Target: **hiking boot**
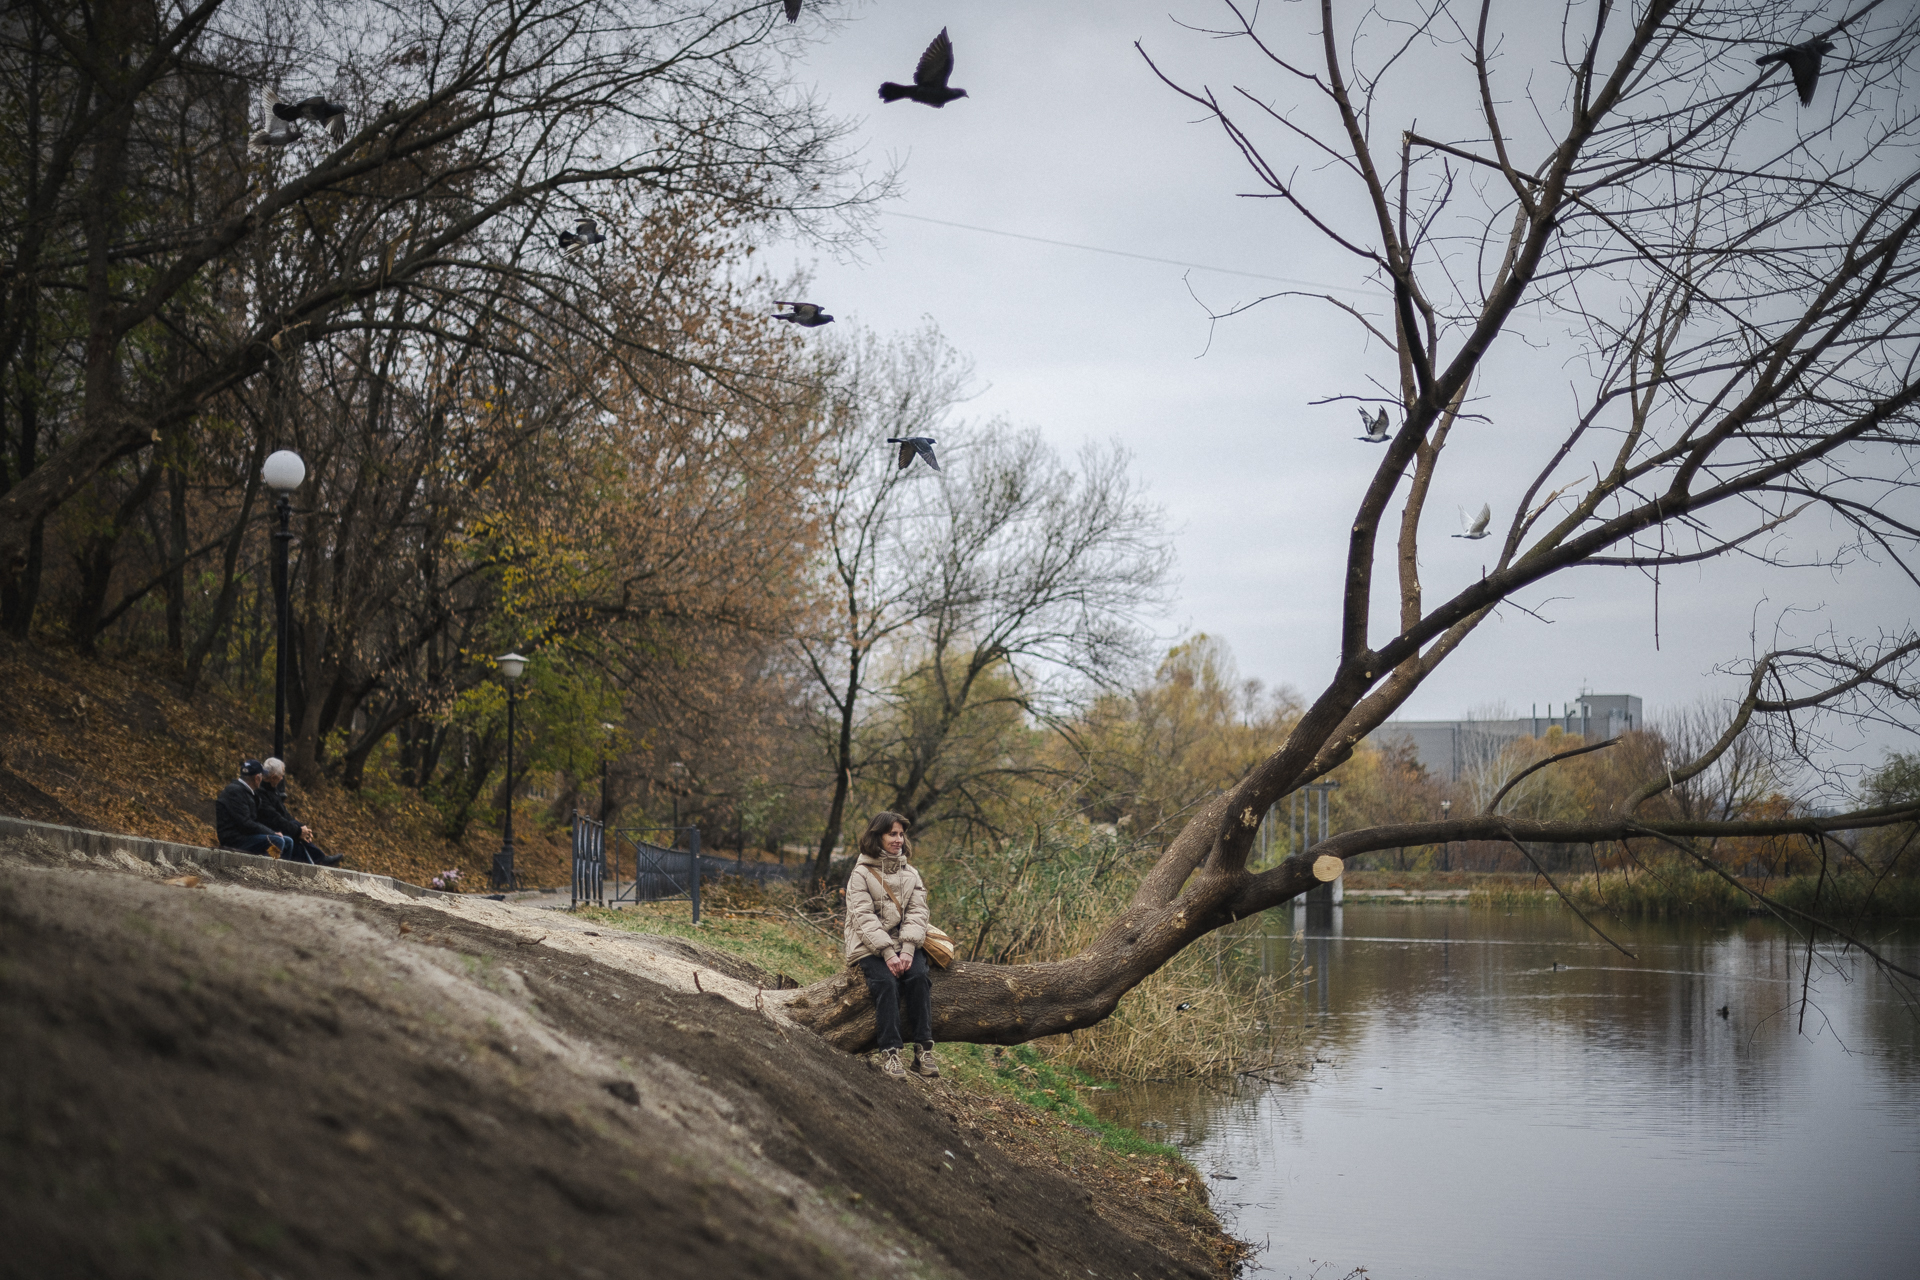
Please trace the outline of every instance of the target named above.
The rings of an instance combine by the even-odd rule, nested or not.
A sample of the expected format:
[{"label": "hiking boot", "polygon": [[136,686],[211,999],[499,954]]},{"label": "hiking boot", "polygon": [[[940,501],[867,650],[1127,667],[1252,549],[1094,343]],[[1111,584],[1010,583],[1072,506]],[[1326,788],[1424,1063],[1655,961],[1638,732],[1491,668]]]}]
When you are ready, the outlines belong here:
[{"label": "hiking boot", "polygon": [[940,1078],[940,1071],[933,1047],[930,1043],[925,1046],[915,1045],[914,1050],[913,1061],[911,1069],[914,1073],[926,1078],[935,1079]]},{"label": "hiking boot", "polygon": [[888,1049],[881,1052],[880,1070],[884,1075],[904,1078],[906,1070],[901,1062],[898,1049]]}]

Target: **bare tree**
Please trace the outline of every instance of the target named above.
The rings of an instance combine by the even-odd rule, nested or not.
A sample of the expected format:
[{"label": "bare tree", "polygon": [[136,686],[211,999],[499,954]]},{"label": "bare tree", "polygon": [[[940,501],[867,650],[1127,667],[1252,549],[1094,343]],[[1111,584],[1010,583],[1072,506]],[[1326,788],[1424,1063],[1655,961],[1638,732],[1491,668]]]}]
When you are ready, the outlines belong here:
[{"label": "bare tree", "polygon": [[[1004,1043],[1086,1026],[1106,1016],[1125,992],[1199,936],[1300,894],[1353,853],[1449,841],[1660,843],[1723,875],[1703,843],[1727,835],[1799,835],[1812,840],[1914,820],[1920,804],[1910,798],[1836,814],[1734,819],[1650,815],[1647,802],[1714,767],[1758,718],[1802,745],[1824,715],[1920,724],[1920,639],[1909,617],[1892,616],[1879,637],[1752,654],[1745,691],[1720,734],[1697,755],[1644,778],[1608,813],[1570,822],[1525,818],[1490,807],[1450,819],[1350,829],[1259,873],[1247,866],[1260,816],[1284,794],[1340,764],[1500,607],[1575,570],[1648,573],[1736,556],[1783,565],[1790,522],[1811,505],[1835,513],[1866,547],[1914,582],[1917,527],[1900,516],[1920,472],[1920,358],[1911,322],[1920,298],[1920,181],[1909,160],[1917,124],[1906,96],[1920,30],[1911,8],[1862,0],[1807,23],[1777,5],[1706,0],[1512,7],[1432,3],[1248,7],[1224,0],[1222,38],[1240,41],[1265,79],[1227,92],[1161,79],[1218,124],[1288,226],[1322,235],[1377,281],[1385,313],[1328,300],[1396,359],[1383,396],[1403,414],[1350,520],[1335,663],[1286,741],[1227,793],[1200,807],[1143,880],[1129,907],[1081,955],[1013,969],[963,963],[941,974],[934,1003],[940,1036]],[[1442,600],[1425,596],[1417,567],[1426,501],[1452,435],[1471,430],[1538,453],[1534,477],[1502,517],[1484,573]],[[1549,433],[1506,351],[1550,342],[1575,375],[1576,404]],[[872,1025],[854,985],[838,978],[792,997],[797,1013],[844,1045],[863,1045]],[[1841,44],[1811,108],[1801,108],[1781,67],[1757,68],[1753,55],[1816,35]],[[1397,505],[1397,593],[1383,609],[1374,582],[1376,551]],[[1403,100],[1448,123],[1448,137],[1423,135],[1409,117],[1379,148],[1380,118]],[[1502,28],[1516,45],[1561,49],[1555,62],[1507,70],[1498,57]],[[1509,399],[1525,428],[1497,425]],[[1817,922],[1770,903],[1798,928]]]},{"label": "bare tree", "polygon": [[831,736],[827,748],[834,778],[828,812],[813,866],[812,882],[822,883],[841,837],[855,773],[855,734],[877,651],[920,620],[922,593],[915,573],[902,571],[901,555],[914,549],[915,539],[903,536],[896,498],[908,489],[909,471],[896,465],[887,437],[931,437],[962,397],[970,371],[934,329],[888,344],[865,332],[829,353],[821,371],[821,413],[827,421],[828,443],[819,516],[823,540],[821,621],[795,640],[800,660],[825,703]]},{"label": "bare tree", "polygon": [[975,823],[987,820],[987,789],[1034,769],[1001,746],[971,751],[960,749],[970,722],[1004,711],[1011,733],[1028,724],[1055,722],[1091,689],[1111,688],[1134,672],[1144,654],[1142,621],[1163,603],[1171,559],[1159,509],[1146,502],[1127,472],[1129,458],[1120,448],[1090,445],[1068,466],[1031,430],[1013,431],[988,423],[955,451],[955,476],[939,487],[893,570],[914,585],[921,623],[909,633],[904,676],[888,693],[899,730],[875,764],[884,764],[884,804],[927,825],[944,821]]},{"label": "bare tree", "polygon": [[1726,819],[1748,816],[1787,786],[1786,772],[1768,749],[1771,744],[1751,726],[1735,736],[1722,750],[1713,750],[1726,728],[1726,716],[1721,706],[1704,699],[1657,717],[1651,727],[1662,749],[1662,760],[1654,767],[1663,770],[1674,761],[1712,760],[1706,768],[1674,782],[1667,799],[1677,815],[1687,818]]},{"label": "bare tree", "polygon": [[[869,778],[885,806],[926,823],[982,821],[993,786],[1032,767],[1012,760],[989,739],[1031,716],[1046,717],[1081,687],[1127,674],[1140,652],[1139,620],[1159,603],[1171,561],[1159,517],[1127,477],[1124,452],[1092,445],[1069,467],[1032,431],[1014,431],[996,423],[964,428],[949,419],[969,373],[935,331],[889,346],[861,338],[826,380],[835,426],[833,473],[824,501],[828,623],[800,641],[801,657],[826,701],[836,782],[814,872],[824,878],[856,779]],[[934,436],[948,469],[899,468],[886,437]]]}]

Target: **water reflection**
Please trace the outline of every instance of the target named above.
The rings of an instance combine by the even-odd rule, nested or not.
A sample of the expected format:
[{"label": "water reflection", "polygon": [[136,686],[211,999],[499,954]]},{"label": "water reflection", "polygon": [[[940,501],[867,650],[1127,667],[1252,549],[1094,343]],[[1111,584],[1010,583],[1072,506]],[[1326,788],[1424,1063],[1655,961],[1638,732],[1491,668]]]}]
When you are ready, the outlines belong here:
[{"label": "water reflection", "polygon": [[[1304,1081],[1277,1087],[1164,1085],[1107,1094],[1103,1108],[1120,1120],[1164,1122],[1206,1174],[1240,1235],[1266,1247],[1255,1274],[1337,1277],[1364,1265],[1372,1279],[1672,1275],[1787,1277],[1915,1274],[1920,1236],[1920,1024],[1897,992],[1857,958],[1821,948],[1801,1033],[1802,948],[1770,921],[1721,926],[1651,922],[1607,926],[1631,961],[1565,913],[1358,904],[1270,914],[1239,939],[1272,973],[1310,964],[1298,1006],[1312,1063]],[[1920,968],[1920,946],[1911,930],[1884,942],[1903,965]]]}]

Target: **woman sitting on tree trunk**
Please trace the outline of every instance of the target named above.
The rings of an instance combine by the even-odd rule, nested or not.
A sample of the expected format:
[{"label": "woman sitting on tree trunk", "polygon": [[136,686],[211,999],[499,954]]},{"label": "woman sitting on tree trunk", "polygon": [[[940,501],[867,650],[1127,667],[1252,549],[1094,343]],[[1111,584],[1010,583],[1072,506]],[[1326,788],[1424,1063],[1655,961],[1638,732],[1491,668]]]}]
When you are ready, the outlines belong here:
[{"label": "woman sitting on tree trunk", "polygon": [[845,952],[847,963],[861,969],[875,1004],[877,1039],[884,1074],[902,1077],[907,1073],[900,1060],[903,1013],[906,1033],[914,1043],[913,1072],[930,1078],[939,1076],[931,1034],[931,990],[924,944],[929,917],[925,886],[909,859],[908,820],[897,813],[883,812],[874,817],[858,842],[858,858],[846,886]]}]

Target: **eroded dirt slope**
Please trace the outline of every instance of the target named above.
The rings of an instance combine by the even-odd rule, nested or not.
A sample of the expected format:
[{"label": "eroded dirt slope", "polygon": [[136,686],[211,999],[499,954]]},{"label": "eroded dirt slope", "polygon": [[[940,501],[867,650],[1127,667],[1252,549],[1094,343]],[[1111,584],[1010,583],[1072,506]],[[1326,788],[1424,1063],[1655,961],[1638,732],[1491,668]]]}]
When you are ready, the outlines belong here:
[{"label": "eroded dirt slope", "polygon": [[1159,1277],[1209,1274],[1197,1251],[1172,1257],[1101,1217],[1085,1189],[978,1139],[940,1084],[887,1081],[799,1029],[788,1029],[726,995],[683,990],[640,976],[625,939],[541,935],[417,903],[274,885],[271,874],[212,876],[198,889],[169,886],[153,870],[82,865],[30,841],[0,843],[0,1240],[0,1274],[10,1276],[792,1276]]}]

